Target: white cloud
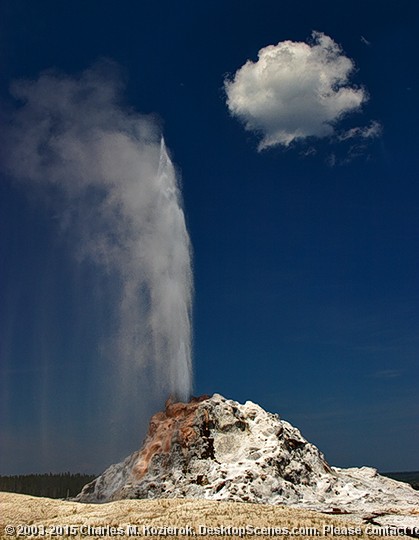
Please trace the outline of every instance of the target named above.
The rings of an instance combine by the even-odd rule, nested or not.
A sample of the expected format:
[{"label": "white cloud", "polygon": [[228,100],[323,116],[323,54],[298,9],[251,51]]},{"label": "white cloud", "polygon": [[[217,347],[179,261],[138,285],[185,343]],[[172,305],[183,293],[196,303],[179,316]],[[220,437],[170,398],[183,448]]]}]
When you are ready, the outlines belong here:
[{"label": "white cloud", "polygon": [[345,140],[355,138],[368,139],[372,139],[380,137],[382,133],[382,127],[380,123],[376,121],[372,121],[368,126],[362,127],[358,127],[352,128],[346,131],[339,135],[339,140]]},{"label": "white cloud", "polygon": [[400,377],[402,375],[402,371],[398,369],[387,369],[379,371],[378,371],[373,374],[374,378],[385,379],[391,379]]},{"label": "white cloud", "polygon": [[259,150],[278,145],[287,146],[294,141],[303,140],[309,137],[325,137],[334,136],[336,123],[348,114],[359,110],[368,97],[365,88],[350,85],[350,77],[354,70],[354,62],[344,55],[341,47],[325,34],[313,31],[311,43],[285,41],[260,49],[256,63],[249,60],[236,72],[231,80],[226,80],[227,104],[231,114],[243,122],[246,129],[262,134]]}]

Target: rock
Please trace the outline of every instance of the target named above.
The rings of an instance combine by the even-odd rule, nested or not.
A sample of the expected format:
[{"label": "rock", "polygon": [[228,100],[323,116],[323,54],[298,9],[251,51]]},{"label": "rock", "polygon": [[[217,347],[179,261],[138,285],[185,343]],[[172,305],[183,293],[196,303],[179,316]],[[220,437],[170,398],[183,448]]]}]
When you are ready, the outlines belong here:
[{"label": "rock", "polygon": [[408,515],[418,524],[419,493],[408,485],[379,475],[375,469],[365,467],[342,469],[330,466],[317,448],[306,440],[294,426],[249,401],[243,405],[215,394],[211,397],[194,398],[188,403],[166,403],[166,409],[152,417],[145,441],[141,449],[130,456],[122,463],[111,466],[99,477],[85,487],[75,500],[82,502],[106,502],[121,499],[194,498],[288,505],[330,513],[350,513],[361,517],[374,514],[388,515]]}]

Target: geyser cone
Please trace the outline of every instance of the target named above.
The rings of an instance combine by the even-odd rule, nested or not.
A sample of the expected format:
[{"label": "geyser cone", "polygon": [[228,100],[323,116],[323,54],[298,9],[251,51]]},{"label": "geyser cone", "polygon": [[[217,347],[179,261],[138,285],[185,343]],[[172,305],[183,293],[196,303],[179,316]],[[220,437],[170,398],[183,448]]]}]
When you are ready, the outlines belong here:
[{"label": "geyser cone", "polygon": [[169,498],[176,497],[199,498],[273,504],[284,504],[332,512],[367,514],[371,517],[371,512],[414,513],[419,503],[419,494],[407,485],[378,475],[376,470],[369,468],[340,469],[329,465],[320,451],[305,439],[295,427],[249,401],[243,405],[216,394],[211,397],[203,396],[188,403],[167,403],[165,410],[154,415],[151,419],[147,436],[141,449],[130,456],[122,463],[112,466],[93,482],[85,486],[77,500],[88,502],[102,502],[126,498]]}]

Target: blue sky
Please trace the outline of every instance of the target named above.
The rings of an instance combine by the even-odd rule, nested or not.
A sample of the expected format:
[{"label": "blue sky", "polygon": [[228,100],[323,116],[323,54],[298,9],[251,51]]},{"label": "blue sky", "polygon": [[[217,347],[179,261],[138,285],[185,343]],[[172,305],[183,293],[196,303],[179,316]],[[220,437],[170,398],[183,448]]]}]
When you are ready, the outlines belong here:
[{"label": "blue sky", "polygon": [[[375,466],[382,470],[418,470],[418,363],[419,287],[418,276],[419,200],[417,138],[419,81],[416,58],[419,6],[413,1],[298,2],[158,2],[41,2],[3,1],[0,10],[0,86],[1,116],[4,126],[21,104],[9,95],[10,84],[19,79],[36,80],[42,71],[52,69],[74,78],[104,57],[118,63],[124,85],[123,106],[155,117],[181,176],[185,213],[194,253],[194,394],[218,392],[237,401],[253,400],[291,422],[337,466]],[[144,410],[131,415],[124,425],[115,426],[104,389],[95,383],[107,368],[100,346],[112,326],[112,284],[91,265],[76,263],[73,236],[62,231],[53,190],[34,188],[18,182],[2,169],[0,188],[0,313],[2,408],[0,473],[78,470],[97,472],[139,447],[148,415],[162,404],[144,397]],[[301,136],[284,145],[277,134],[271,147],[258,151],[262,139],[274,132],[263,116],[251,116],[250,103],[236,115],[228,108],[225,85],[249,59],[255,67],[260,49],[286,41],[314,45],[312,31],[322,32],[342,48],[338,56],[351,59],[355,67],[345,87],[364,92],[362,105],[334,118],[334,132],[320,133],[313,115],[320,113],[316,103],[298,102],[293,117],[301,112]],[[268,119],[277,118],[276,128],[285,126],[275,99]],[[379,125],[375,136],[366,136],[366,128]],[[240,97],[247,98],[244,87],[235,85]],[[300,88],[292,77],[289,92]],[[296,102],[286,101],[285,111],[290,111]]]}]

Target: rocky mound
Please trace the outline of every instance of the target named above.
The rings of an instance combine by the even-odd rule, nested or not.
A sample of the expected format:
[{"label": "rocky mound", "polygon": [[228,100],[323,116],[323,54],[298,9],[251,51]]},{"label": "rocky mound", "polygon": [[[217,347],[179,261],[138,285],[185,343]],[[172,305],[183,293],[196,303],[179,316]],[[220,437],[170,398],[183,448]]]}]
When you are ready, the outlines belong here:
[{"label": "rocky mound", "polygon": [[166,403],[166,410],[153,415],[143,447],[121,463],[111,466],[99,477],[84,487],[76,500],[83,502],[104,502],[121,499],[172,498],[194,498],[288,505],[334,513],[377,514],[417,514],[419,510],[419,494],[408,485],[379,475],[375,469],[365,468],[340,469],[330,466],[316,447],[303,438],[298,429],[249,401],[243,405],[216,394],[212,397],[204,396],[186,403]]}]

